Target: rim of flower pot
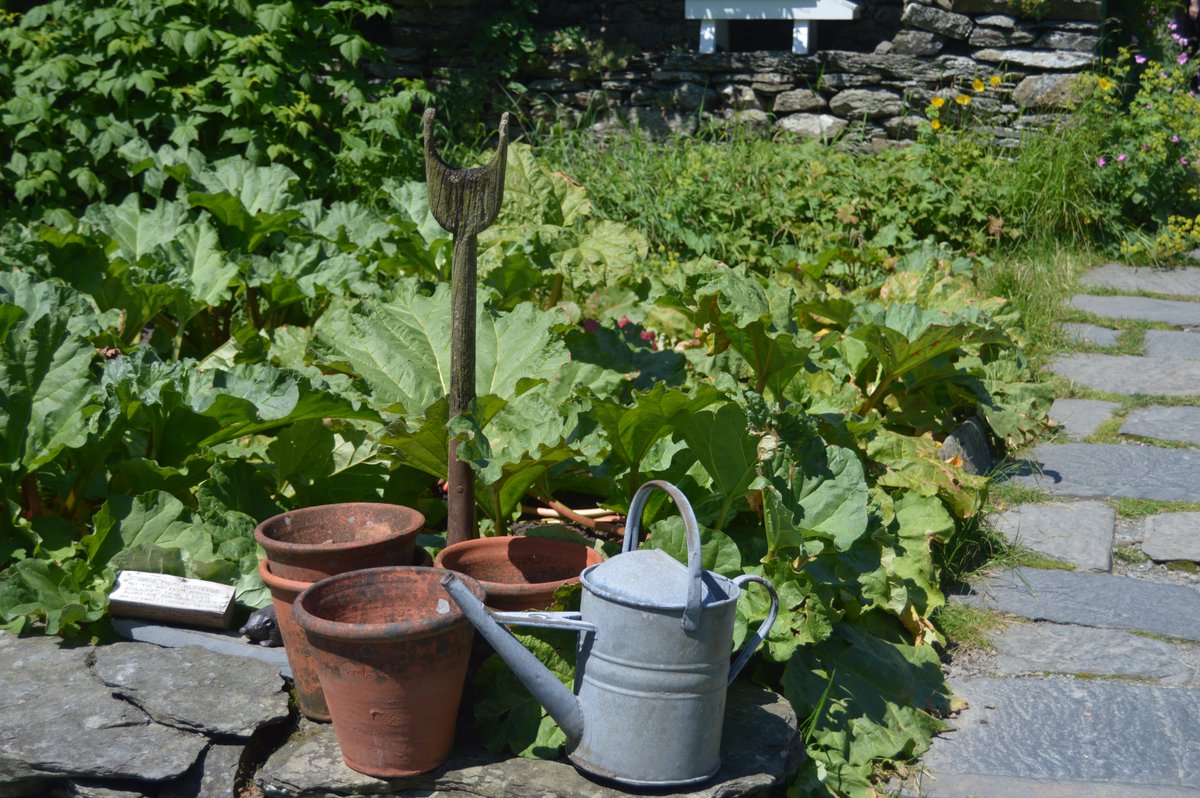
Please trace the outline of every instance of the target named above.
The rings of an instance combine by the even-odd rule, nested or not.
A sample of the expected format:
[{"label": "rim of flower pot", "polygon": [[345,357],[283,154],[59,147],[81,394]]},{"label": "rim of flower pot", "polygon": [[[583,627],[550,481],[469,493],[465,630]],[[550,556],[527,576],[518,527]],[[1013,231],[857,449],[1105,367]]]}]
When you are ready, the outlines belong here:
[{"label": "rim of flower pot", "polygon": [[[313,583],[298,595],[293,605],[293,618],[307,635],[354,643],[374,643],[417,638],[438,634],[456,625],[470,623],[439,582],[449,571],[441,568],[409,565],[372,568],[337,574]],[[382,583],[389,579],[406,578],[411,575],[436,587],[437,611],[416,616],[406,620],[381,623],[360,623],[334,620],[316,615],[311,606],[325,594],[358,587],[369,593],[378,593]],[[486,593],[476,580],[461,574],[455,574],[482,603]],[[407,606],[402,603],[393,605],[395,612],[403,612]]]},{"label": "rim of flower pot", "polygon": [[[604,555],[597,550],[580,543],[553,538],[518,535],[474,539],[453,544],[440,551],[434,561],[434,567],[448,569],[475,579],[490,596],[509,598],[550,591],[560,585],[578,582],[583,569],[604,561]],[[503,551],[507,560],[514,545],[553,551],[574,553],[578,550],[584,551],[584,562],[579,571],[572,576],[537,582],[509,581],[500,582],[488,580],[467,571],[458,570],[465,555],[480,551]]]},{"label": "rim of flower pot", "polygon": [[[425,524],[425,516],[415,509],[402,505],[380,502],[349,502],[308,506],[278,514],[261,522],[254,530],[255,539],[271,557],[272,552],[285,556],[309,555],[325,552],[352,552],[377,546],[386,541],[416,534]],[[390,534],[345,541],[325,543],[305,543],[284,540],[271,534],[277,526],[310,520],[314,516],[334,513],[349,514],[357,511],[396,515],[401,521],[399,530]]]},{"label": "rim of flower pot", "polygon": [[315,583],[308,581],[287,579],[271,572],[269,559],[265,558],[259,561],[258,573],[269,589],[278,589],[285,592],[291,592],[297,595]]}]

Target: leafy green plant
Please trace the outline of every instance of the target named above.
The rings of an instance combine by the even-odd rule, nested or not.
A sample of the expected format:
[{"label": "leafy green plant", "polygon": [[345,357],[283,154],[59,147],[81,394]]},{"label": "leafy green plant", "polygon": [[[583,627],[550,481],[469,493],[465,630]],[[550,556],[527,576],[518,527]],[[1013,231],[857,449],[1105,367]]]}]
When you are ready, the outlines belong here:
[{"label": "leafy green plant", "polygon": [[118,153],[123,145],[143,139],[153,150],[165,144],[200,150],[211,159],[237,154],[257,163],[275,162],[288,165],[313,184],[332,190],[357,188],[363,175],[412,175],[419,164],[418,120],[412,105],[429,97],[419,84],[402,81],[381,90],[371,88],[357,65],[365,59],[379,59],[379,51],[355,30],[356,21],[389,15],[389,6],[366,1],[251,3],[240,0],[171,1],[123,0],[102,4],[55,0],[19,14],[5,14],[0,39],[0,147],[12,155],[3,166],[12,191],[2,201],[9,212],[36,215],[48,204],[79,210],[89,199],[114,199],[135,188]]}]

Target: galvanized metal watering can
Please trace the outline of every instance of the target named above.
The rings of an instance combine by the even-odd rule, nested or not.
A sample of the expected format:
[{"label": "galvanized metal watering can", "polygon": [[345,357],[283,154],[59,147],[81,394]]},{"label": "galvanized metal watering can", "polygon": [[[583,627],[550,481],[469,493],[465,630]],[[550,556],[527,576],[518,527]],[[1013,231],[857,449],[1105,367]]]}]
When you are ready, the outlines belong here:
[{"label": "galvanized metal watering can", "polygon": [[[451,574],[440,581],[471,622],[550,713],[568,738],[568,756],[581,771],[627,784],[648,787],[700,783],[714,775],[720,766],[719,749],[727,688],[769,632],[778,611],[778,598],[772,585],[761,577],[746,574],[732,580],[702,569],[699,527],[687,498],[669,482],[649,481],[637,491],[631,504],[622,553],[581,573],[583,594],[580,613],[491,612]],[[574,693],[565,686],[500,624],[568,629],[580,632]],[[688,549],[687,567],[660,550],[637,550],[641,516],[648,496],[656,487],[669,493],[683,518]],[[763,585],[771,595],[771,611],[731,667],[730,662],[737,599],[743,586],[752,581]]]}]

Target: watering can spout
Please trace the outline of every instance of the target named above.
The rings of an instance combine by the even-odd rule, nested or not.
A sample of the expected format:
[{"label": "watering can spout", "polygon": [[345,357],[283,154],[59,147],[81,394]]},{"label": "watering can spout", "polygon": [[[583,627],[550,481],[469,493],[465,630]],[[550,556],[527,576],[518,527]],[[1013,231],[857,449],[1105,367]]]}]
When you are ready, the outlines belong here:
[{"label": "watering can spout", "polygon": [[[572,749],[582,739],[584,728],[584,714],[578,699],[564,684],[502,626],[485,607],[451,572],[441,579],[442,585],[476,629],[505,661],[538,702],[549,712],[566,736]],[[596,626],[580,621],[556,621],[547,614],[529,613],[503,613],[498,616],[504,618],[520,615],[534,618],[532,625],[574,629],[578,631],[594,631]]]}]

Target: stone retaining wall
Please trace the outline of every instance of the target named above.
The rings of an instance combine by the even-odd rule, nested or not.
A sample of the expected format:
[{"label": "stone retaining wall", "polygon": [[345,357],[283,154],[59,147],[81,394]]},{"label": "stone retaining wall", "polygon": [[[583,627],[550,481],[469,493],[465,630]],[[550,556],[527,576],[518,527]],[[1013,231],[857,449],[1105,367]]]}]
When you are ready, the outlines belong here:
[{"label": "stone retaining wall", "polygon": [[[543,3],[535,22],[549,31],[574,26],[612,49],[606,66],[582,54],[560,54],[538,59],[514,78],[528,90],[518,101],[531,119],[553,118],[571,125],[592,125],[601,135],[635,125],[655,136],[692,133],[705,123],[740,124],[761,130],[827,138],[848,133],[865,140],[912,139],[927,121],[925,110],[937,95],[948,100],[941,113],[945,122],[994,127],[1002,138],[1058,118],[1070,97],[1069,84],[1077,72],[1094,64],[1102,33],[1103,0],[1043,0],[1036,19],[1018,14],[1011,0],[861,0],[859,21],[817,24],[815,52],[805,56],[773,52],[696,54],[698,22],[683,19],[683,0],[655,3],[627,0]],[[471,36],[472,25],[497,9],[499,0],[438,0],[436,13],[430,12],[430,0],[394,0],[401,12],[392,33],[392,52],[400,72],[452,84],[471,67],[470,59],[436,65],[438,52]],[[962,94],[972,98],[969,107],[954,103]],[[976,77],[984,82],[984,91],[973,88]],[[637,54],[620,56],[622,46]]]}]

